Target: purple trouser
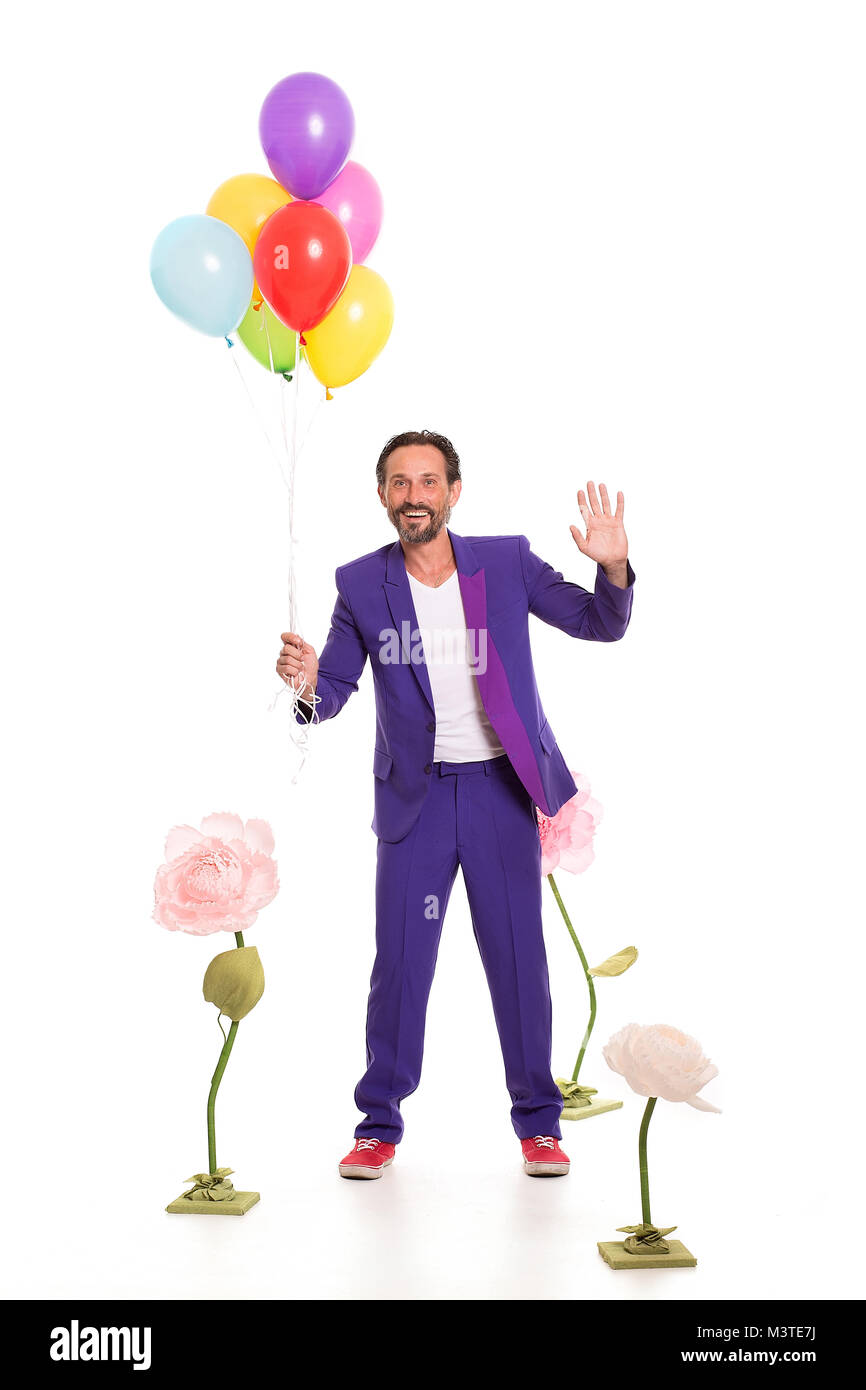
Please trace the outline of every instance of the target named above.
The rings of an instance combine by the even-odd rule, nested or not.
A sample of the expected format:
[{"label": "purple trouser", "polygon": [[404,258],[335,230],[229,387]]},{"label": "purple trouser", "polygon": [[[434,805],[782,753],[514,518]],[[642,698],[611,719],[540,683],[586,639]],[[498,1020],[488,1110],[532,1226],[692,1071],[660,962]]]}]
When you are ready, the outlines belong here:
[{"label": "purple trouser", "polygon": [[458,866],[462,868],[474,932],[489,986],[503,1056],[513,1126],[520,1139],[541,1134],[561,1137],[559,1121],[563,1101],[551,1074],[551,1002],[542,927],[540,842],[534,805],[507,756],[478,762],[433,764],[429,791],[413,829],[398,843],[378,841],[376,887],[376,954],[368,1003],[366,1042],[367,1070],[353,1093],[358,1108],[367,1113],[354,1132],[399,1144],[404,1127],[399,1105],[420,1083],[426,1009],[435,968],[442,925]]}]

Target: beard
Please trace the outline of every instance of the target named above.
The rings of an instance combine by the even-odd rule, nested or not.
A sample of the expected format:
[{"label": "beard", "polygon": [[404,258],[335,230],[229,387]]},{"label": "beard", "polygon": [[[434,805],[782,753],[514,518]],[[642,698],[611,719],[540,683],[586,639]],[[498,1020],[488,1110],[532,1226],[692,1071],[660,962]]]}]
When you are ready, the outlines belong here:
[{"label": "beard", "polygon": [[[428,506],[411,507],[404,503],[398,510],[388,506],[388,516],[398,533],[400,539],[408,544],[423,544],[433,540],[450,519],[452,508],[446,504],[439,512],[433,512]],[[409,522],[402,513],[408,511],[424,511],[429,515],[426,523],[421,520]]]}]

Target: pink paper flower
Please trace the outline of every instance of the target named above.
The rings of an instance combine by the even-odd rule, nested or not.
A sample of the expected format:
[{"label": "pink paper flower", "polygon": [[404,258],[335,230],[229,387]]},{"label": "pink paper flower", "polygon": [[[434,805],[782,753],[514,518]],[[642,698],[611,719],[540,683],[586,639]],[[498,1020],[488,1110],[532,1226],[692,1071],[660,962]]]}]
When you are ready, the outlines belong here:
[{"label": "pink paper flower", "polygon": [[262,820],[243,821],[231,813],[215,813],[202,820],[200,830],[185,824],[169,831],[165,847],[166,863],[158,869],[154,885],[155,903],[153,919],[169,930],[204,936],[218,931],[239,932],[253,926],[259,910],[272,901],[279,889],[276,863],[273,858],[274,840],[270,825]]},{"label": "pink paper flower", "polygon": [[573,873],[583,872],[594,860],[593,838],[603,813],[602,805],[590,796],[590,785],[588,779],[572,770],[572,774],[579,789],[575,796],[563,805],[554,817],[547,817],[536,807],[542,851],[542,875],[549,875],[559,867]]},{"label": "pink paper flower", "polygon": [[609,1067],[624,1077],[631,1088],[639,1095],[660,1097],[670,1101],[683,1101],[698,1109],[720,1113],[720,1109],[695,1094],[718,1074],[718,1068],[705,1057],[698,1041],[668,1025],[643,1026],[631,1023],[613,1035],[602,1050]]}]

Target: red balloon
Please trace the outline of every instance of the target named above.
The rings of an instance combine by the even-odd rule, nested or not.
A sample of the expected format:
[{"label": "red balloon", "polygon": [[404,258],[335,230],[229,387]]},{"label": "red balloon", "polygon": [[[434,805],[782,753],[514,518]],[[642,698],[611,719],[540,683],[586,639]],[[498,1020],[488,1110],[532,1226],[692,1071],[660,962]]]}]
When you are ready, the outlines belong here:
[{"label": "red balloon", "polygon": [[351,243],[342,223],[331,211],[312,201],[294,200],[277,210],[263,225],[255,246],[254,259],[255,280],[265,301],[280,321],[290,328],[302,332],[319,324],[337,301],[346,285],[352,265]]}]

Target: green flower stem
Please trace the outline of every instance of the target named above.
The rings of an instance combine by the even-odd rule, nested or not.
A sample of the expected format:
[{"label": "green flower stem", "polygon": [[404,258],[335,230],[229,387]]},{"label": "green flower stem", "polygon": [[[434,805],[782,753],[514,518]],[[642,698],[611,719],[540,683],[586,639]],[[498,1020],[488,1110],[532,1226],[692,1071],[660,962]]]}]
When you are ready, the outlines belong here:
[{"label": "green flower stem", "polygon": [[209,1174],[215,1174],[217,1168],[215,1142],[214,1113],[216,1095],[232,1049],[239,1024],[235,1021],[231,1025],[226,1041],[222,1049],[216,1070],[213,1075],[207,1106],[208,1147]]},{"label": "green flower stem", "polygon": [[588,985],[590,1000],[590,1012],[589,1021],[582,1042],[573,1073],[572,1082],[577,1082],[580,1069],[595,1021],[597,1004],[594,983],[585,955],[571,922],[559,892],[552,873],[547,877],[572,940],[578,953]]},{"label": "green flower stem", "polygon": [[645,1224],[651,1225],[649,1187],[647,1157],[647,1135],[649,1124],[656,1102],[657,1097],[651,1097],[648,1101],[644,1113],[639,1134],[639,1159],[641,1194],[642,1210],[642,1219]]},{"label": "green flower stem", "polygon": [[[231,1026],[220,1055],[216,1069],[213,1075],[207,1106],[208,1158],[208,1170],[211,1175],[216,1174],[217,1169],[215,1139],[215,1104],[217,1092],[233,1046],[239,1024],[235,1020]],[[236,944],[239,948],[244,946],[242,932],[235,932]]]}]

